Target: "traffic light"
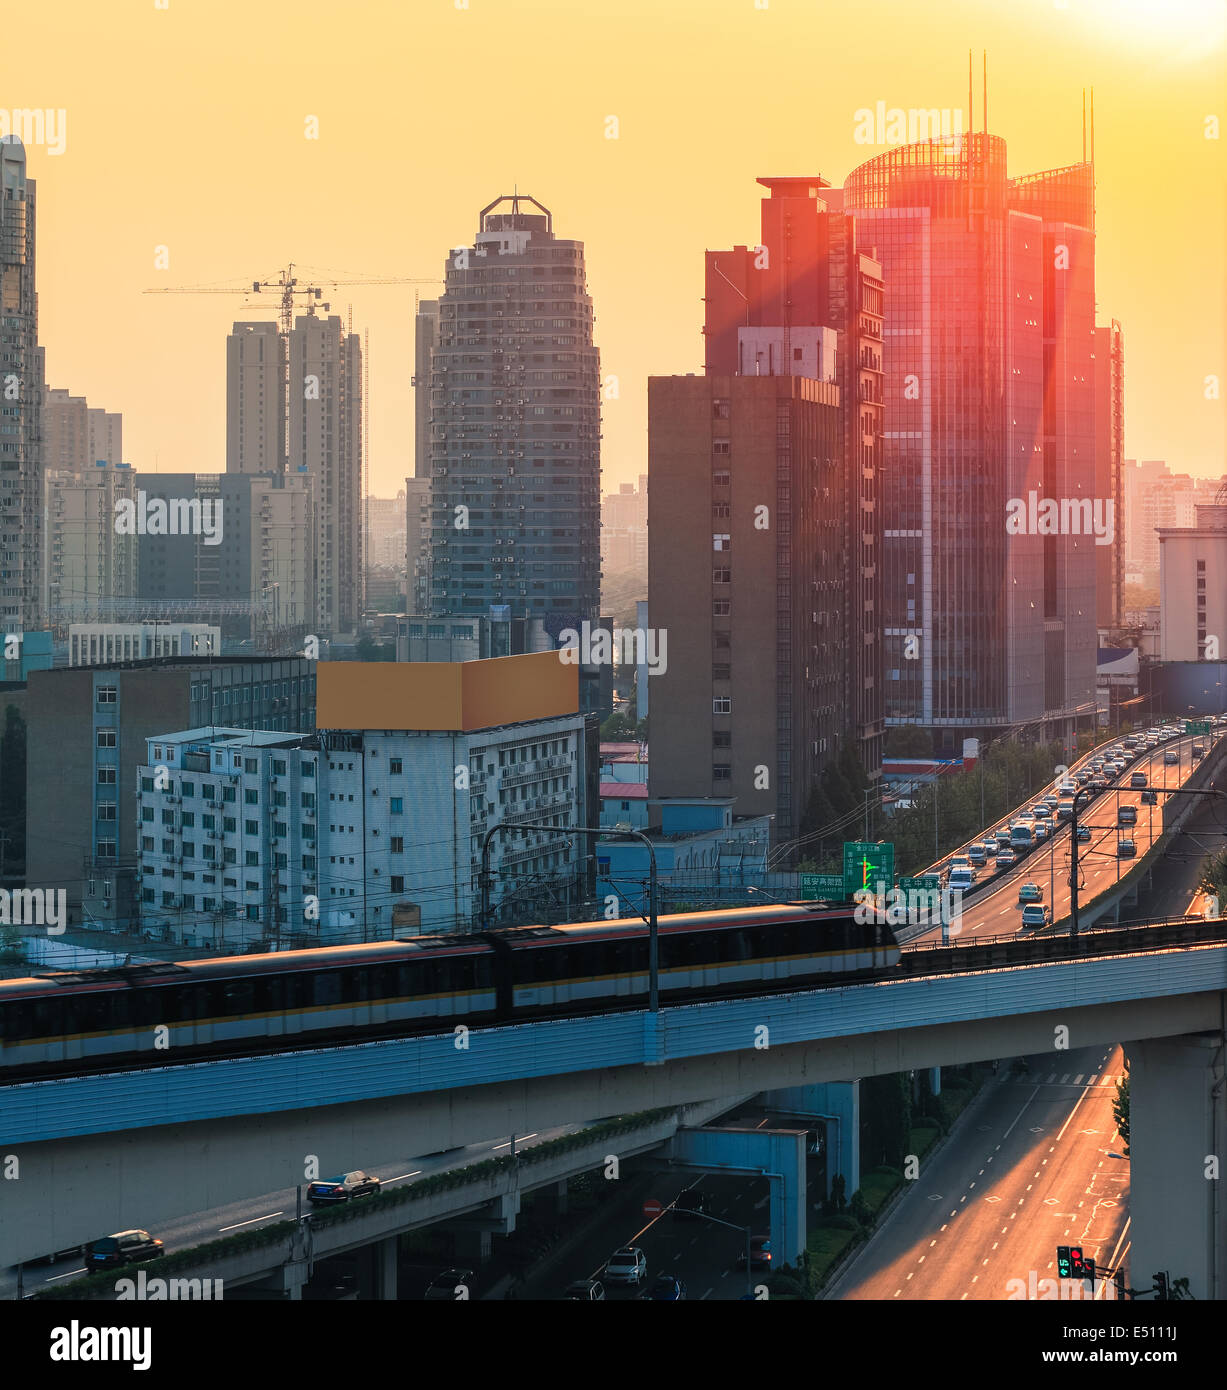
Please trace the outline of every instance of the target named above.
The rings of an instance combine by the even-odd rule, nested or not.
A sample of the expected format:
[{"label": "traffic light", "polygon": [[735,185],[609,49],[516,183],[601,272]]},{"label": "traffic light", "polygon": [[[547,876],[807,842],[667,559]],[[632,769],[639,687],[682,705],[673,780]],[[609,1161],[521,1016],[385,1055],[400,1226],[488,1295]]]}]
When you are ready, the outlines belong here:
[{"label": "traffic light", "polygon": [[1127,1293],[1124,1270],[1123,1266],[1118,1267],[1113,1276],[1116,1289],[1116,1294],[1118,1299],[1123,1300],[1127,1297]]},{"label": "traffic light", "polygon": [[1083,1275],[1091,1280],[1093,1289],[1096,1276],[1096,1263],[1093,1258],[1089,1258],[1083,1261]]},{"label": "traffic light", "polygon": [[1082,1277],[1085,1272],[1084,1268],[1082,1247],[1078,1246],[1070,1247],[1070,1257],[1072,1268],[1071,1272],[1074,1278]]},{"label": "traffic light", "polygon": [[1072,1268],[1070,1256],[1070,1246],[1058,1246],[1057,1251],[1057,1259],[1058,1277],[1063,1278],[1069,1278],[1072,1274]]},{"label": "traffic light", "polygon": [[1157,1301],[1169,1301],[1168,1282],[1168,1278],[1166,1272],[1160,1272],[1153,1275],[1153,1290],[1156,1296]]}]

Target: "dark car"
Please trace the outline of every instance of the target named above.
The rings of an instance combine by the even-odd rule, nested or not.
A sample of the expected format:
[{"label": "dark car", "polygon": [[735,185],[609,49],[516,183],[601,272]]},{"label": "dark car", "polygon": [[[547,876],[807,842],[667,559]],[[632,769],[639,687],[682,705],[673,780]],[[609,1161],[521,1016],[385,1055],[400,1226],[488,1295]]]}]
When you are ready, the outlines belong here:
[{"label": "dark car", "polygon": [[707,1194],[696,1188],[690,1188],[680,1192],[674,1203],[674,1211],[677,1216],[683,1218],[693,1216],[697,1214],[707,1214],[710,1209],[710,1204]]},{"label": "dark car", "polygon": [[1151,788],[1142,791],[1140,799],[1142,804],[1157,805],[1157,793],[1155,789]]},{"label": "dark car", "polygon": [[327,1204],[343,1202],[353,1197],[376,1194],[380,1191],[380,1180],[359,1170],[328,1179],[312,1182],[307,1189],[308,1200],[315,1204]]},{"label": "dark car", "polygon": [[435,1277],[426,1289],[424,1296],[425,1301],[456,1301],[471,1296],[473,1271],[461,1268],[449,1268]]},{"label": "dark car", "polygon": [[[750,1241],[749,1260],[751,1268],[770,1268],[772,1260],[770,1239],[766,1236],[753,1236]],[[745,1249],[741,1249],[738,1258],[738,1265],[743,1268],[746,1266],[747,1255]]]},{"label": "dark car", "polygon": [[563,1296],[565,1301],[601,1301],[605,1299],[604,1286],[599,1280],[585,1279],[571,1283]]},{"label": "dark car", "polygon": [[111,1268],[118,1268],[134,1262],[160,1257],[164,1254],[163,1241],[153,1237],[145,1230],[129,1230],[98,1239],[90,1245],[86,1255],[86,1266],[90,1273]]},{"label": "dark car", "polygon": [[657,1277],[645,1297],[652,1301],[679,1301],[686,1299],[686,1284],[681,1280],[671,1275],[663,1274]]}]

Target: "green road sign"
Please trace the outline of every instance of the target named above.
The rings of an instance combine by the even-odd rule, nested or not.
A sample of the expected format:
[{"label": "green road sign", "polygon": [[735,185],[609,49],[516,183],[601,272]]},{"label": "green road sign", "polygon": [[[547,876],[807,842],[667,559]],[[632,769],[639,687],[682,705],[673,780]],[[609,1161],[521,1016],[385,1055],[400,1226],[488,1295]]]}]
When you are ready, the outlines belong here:
[{"label": "green road sign", "polygon": [[1185,720],[1185,734],[1193,734],[1210,735],[1212,728],[1210,721],[1189,721]]},{"label": "green road sign", "polygon": [[941,886],[941,875],[926,874],[912,877],[904,876],[899,878],[897,887],[905,892],[909,890],[939,890]]},{"label": "green road sign", "polygon": [[800,878],[800,896],[802,900],[817,900],[840,901],[844,900],[844,880],[841,874],[801,873]]},{"label": "green road sign", "polygon": [[876,892],[880,881],[888,891],[894,886],[894,845],[890,842],[845,842],[843,848],[843,888],[848,898],[864,887]]}]

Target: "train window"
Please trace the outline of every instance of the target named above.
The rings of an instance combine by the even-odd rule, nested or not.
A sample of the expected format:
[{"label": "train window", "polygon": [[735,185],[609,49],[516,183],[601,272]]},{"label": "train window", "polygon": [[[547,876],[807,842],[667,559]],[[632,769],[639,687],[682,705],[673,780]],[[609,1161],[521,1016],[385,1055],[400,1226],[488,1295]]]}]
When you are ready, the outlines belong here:
[{"label": "train window", "polygon": [[748,932],[744,928],[724,934],[730,946],[725,959],[736,961],[747,961],[753,957],[753,951]]},{"label": "train window", "polygon": [[296,971],[286,976],[285,983],[285,1007],[289,1010],[296,1010],[303,1009],[309,1006],[311,1002],[311,982],[312,978],[308,972],[302,971]]},{"label": "train window", "polygon": [[343,996],[347,1001],[360,1002],[366,1002],[371,996],[371,984],[374,973],[374,969],[369,967],[346,972],[343,984]]},{"label": "train window", "polygon": [[251,981],[231,981],[224,986],[222,1013],[228,1018],[252,1013],[254,1003],[254,989]]},{"label": "train window", "polygon": [[27,1001],[8,1003],[0,1012],[0,1021],[3,1025],[3,1036],[10,1041],[24,1040],[30,1038],[33,1013],[31,1004]]},{"label": "train window", "polygon": [[321,971],[315,973],[314,978],[313,1001],[316,1006],[326,1006],[336,1004],[341,1001],[341,985],[340,972],[334,971]]},{"label": "train window", "polygon": [[483,956],[476,959],[475,966],[474,987],[479,990],[493,989],[494,979],[493,960],[488,956]]},{"label": "train window", "polygon": [[110,1005],[110,1028],[117,1030],[126,1030],[130,1025],[132,992],[129,988],[111,994]]},{"label": "train window", "polygon": [[270,1011],[279,1011],[283,1006],[284,993],[283,982],[278,976],[262,976],[255,982],[256,1004],[256,1010],[261,1012]]},{"label": "train window", "polygon": [[420,981],[420,970],[409,964],[402,964],[396,968],[396,979],[395,994],[399,997],[412,997],[422,992]]},{"label": "train window", "polygon": [[66,1023],[68,1011],[65,1006],[66,1000],[56,999],[35,1000],[34,1011],[33,1036],[40,1038],[60,1035],[67,1031]]}]

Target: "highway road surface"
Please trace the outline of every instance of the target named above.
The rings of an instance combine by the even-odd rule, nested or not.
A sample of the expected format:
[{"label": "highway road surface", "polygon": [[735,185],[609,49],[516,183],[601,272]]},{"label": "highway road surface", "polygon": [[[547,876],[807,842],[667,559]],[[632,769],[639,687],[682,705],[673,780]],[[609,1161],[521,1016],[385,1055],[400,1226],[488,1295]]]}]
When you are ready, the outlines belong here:
[{"label": "highway road surface", "polygon": [[[1104,1270],[1129,1261],[1129,1163],[1115,1125],[1112,1104],[1124,1067],[1121,1049],[1099,1046],[1029,1057],[1028,1070],[1015,1077],[1003,1061],[1001,1077],[983,1092],[935,1160],[921,1162],[921,1172],[889,1219],[823,1298],[832,1299],[992,1300],[1091,1297],[1090,1285],[1081,1281],[1056,1282],[1056,1246],[1077,1245]],[[1115,1290],[1100,1280],[1095,1297],[1114,1297]]]}]

